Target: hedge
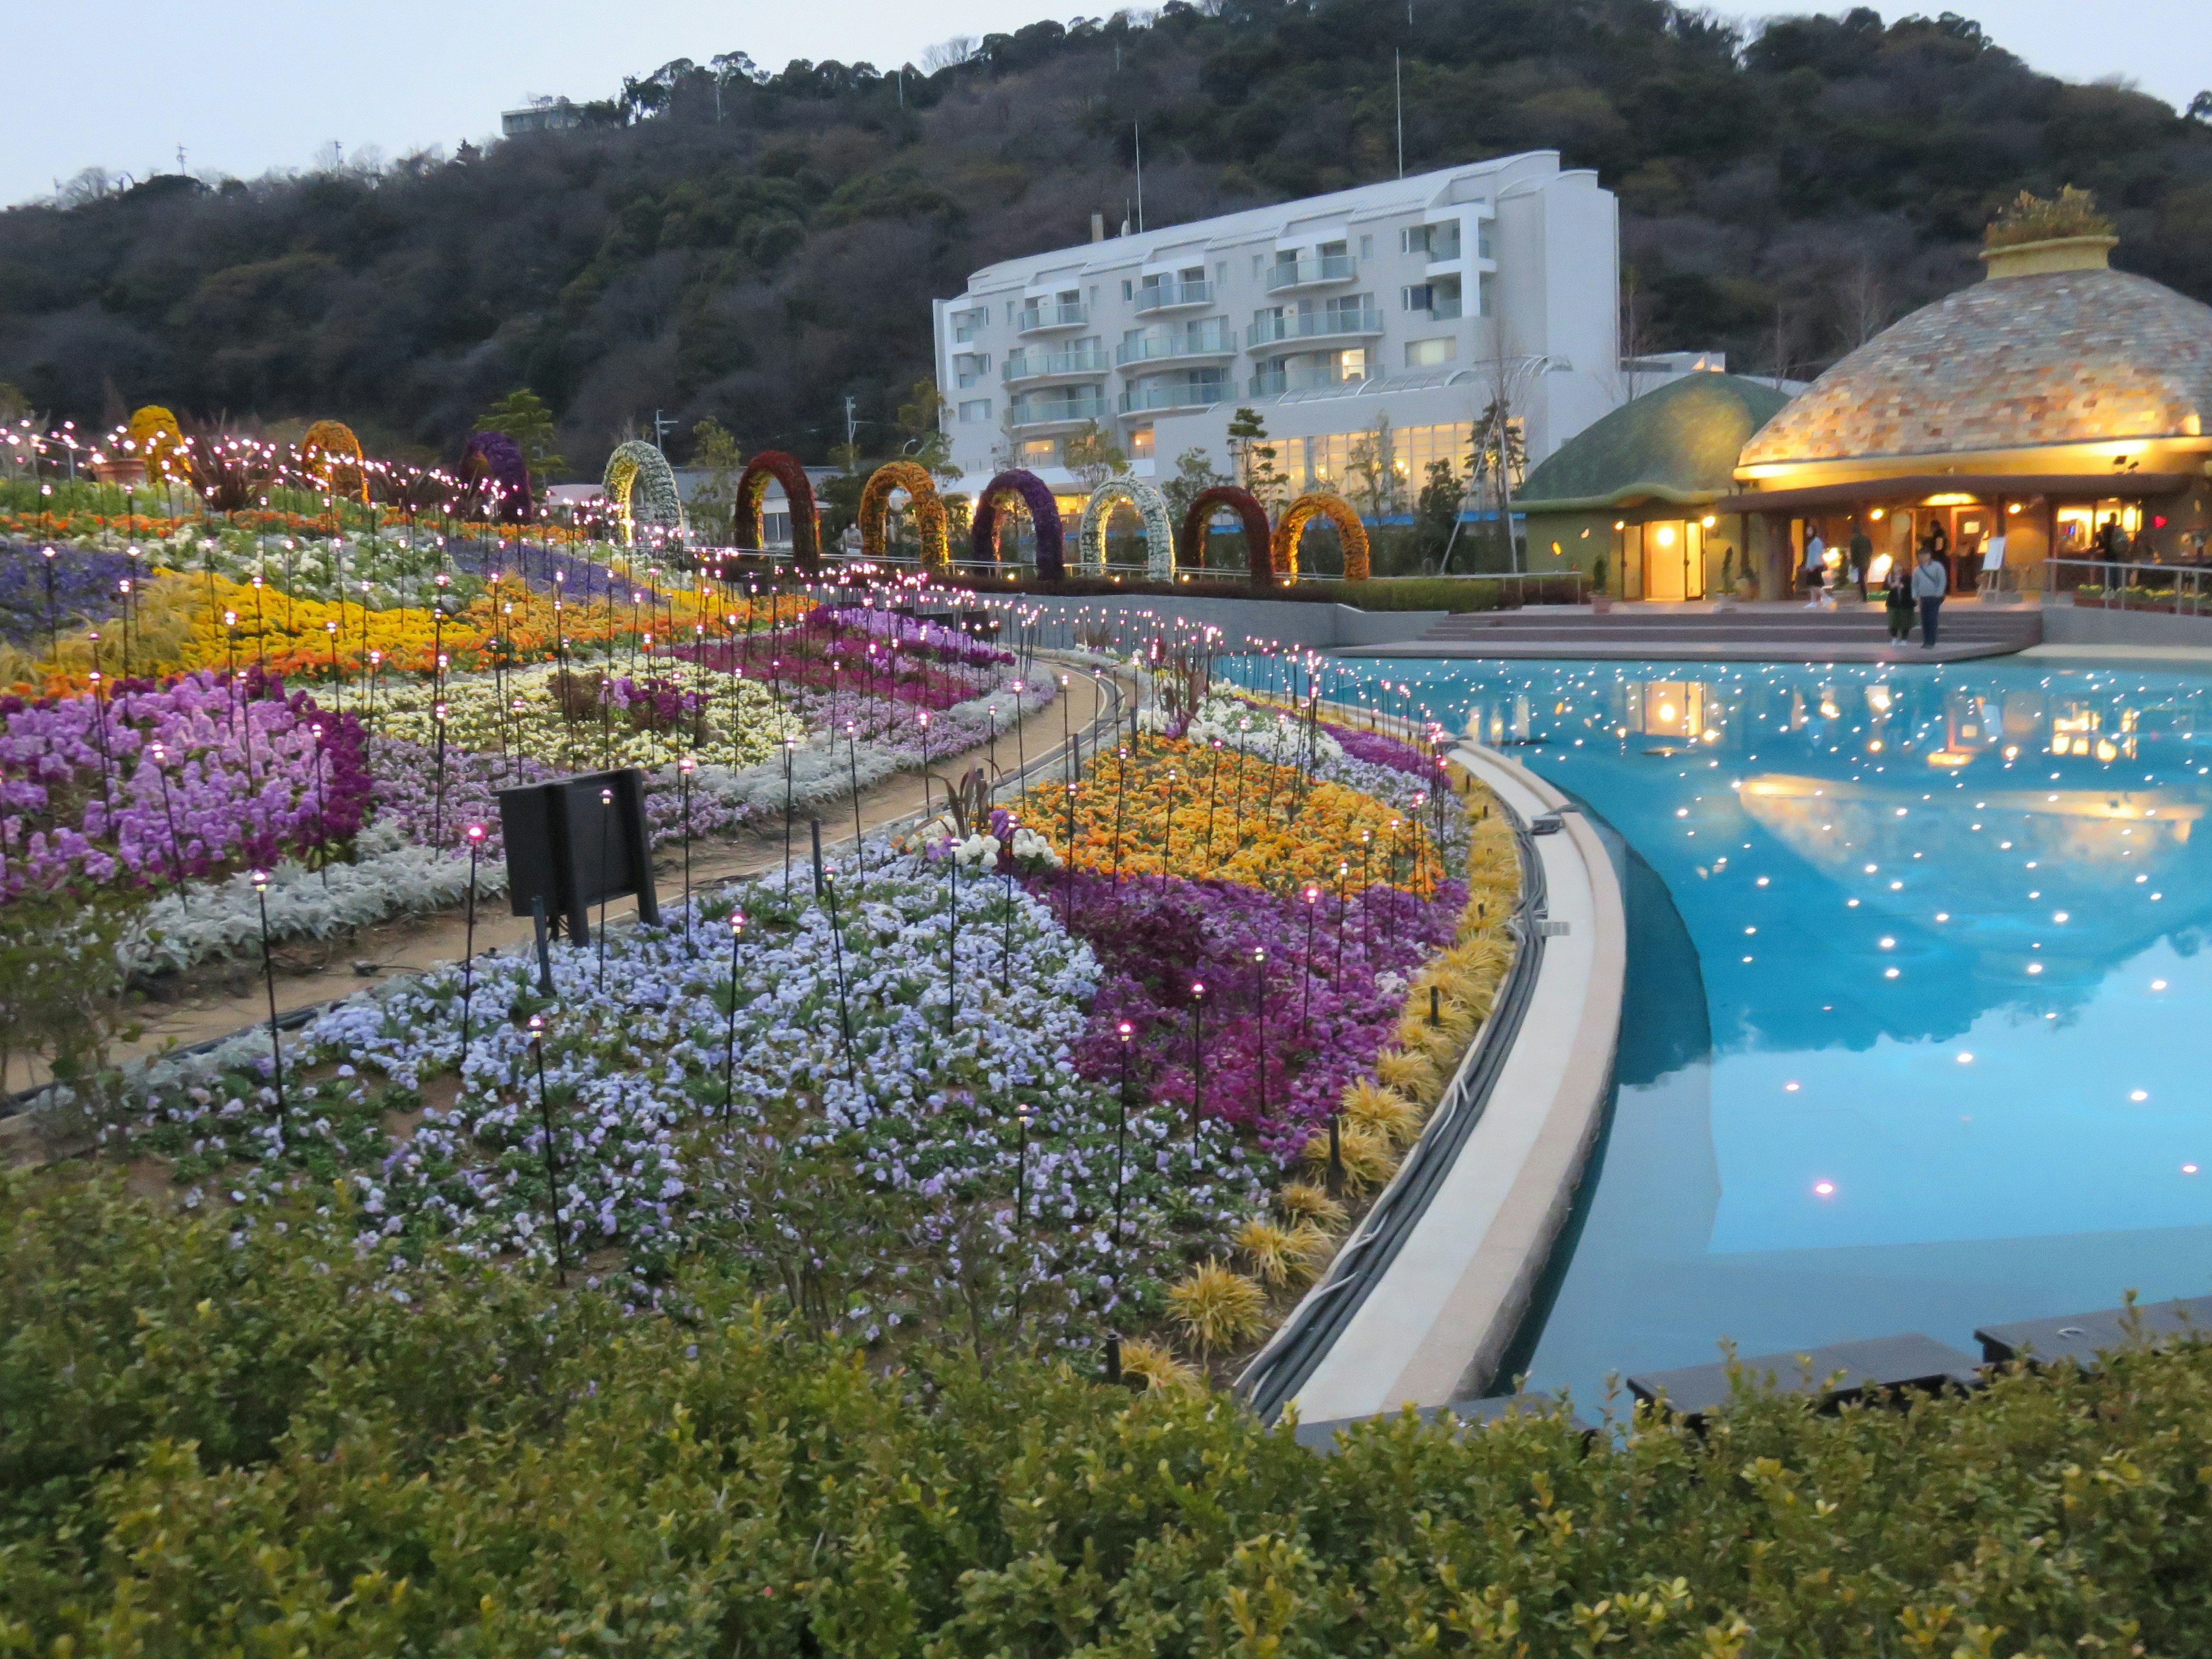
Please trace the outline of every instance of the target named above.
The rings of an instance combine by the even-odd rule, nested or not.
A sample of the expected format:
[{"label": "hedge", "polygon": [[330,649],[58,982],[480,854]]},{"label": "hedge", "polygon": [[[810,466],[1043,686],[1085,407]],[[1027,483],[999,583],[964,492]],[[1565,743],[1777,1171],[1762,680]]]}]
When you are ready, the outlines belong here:
[{"label": "hedge", "polygon": [[1788,1401],[1748,1394],[1702,1438],[1645,1416],[1589,1441],[1558,1416],[1513,1419],[1461,1438],[1403,1417],[1360,1430],[1337,1456],[1315,1456],[1218,1394],[1128,1395],[1040,1358],[978,1371],[955,1355],[816,1343],[697,1267],[675,1315],[625,1315],[611,1298],[497,1265],[434,1255],[392,1281],[357,1255],[339,1201],[190,1216],[160,1212],[105,1178],[0,1179],[0,1652],[1036,1656],[1692,1655],[2183,1655],[2212,1646],[2212,1348],[2119,1356],[2095,1372],[2006,1373],[1974,1396],[1818,1416]]}]

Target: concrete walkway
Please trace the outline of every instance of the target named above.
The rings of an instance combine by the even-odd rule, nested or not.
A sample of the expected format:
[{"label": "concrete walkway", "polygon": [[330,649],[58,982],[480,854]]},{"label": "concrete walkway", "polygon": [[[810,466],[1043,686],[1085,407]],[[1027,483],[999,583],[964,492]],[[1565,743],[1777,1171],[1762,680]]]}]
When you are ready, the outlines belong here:
[{"label": "concrete walkway", "polygon": [[1601,612],[1587,606],[1532,606],[1516,611],[1459,613],[1437,620],[1413,640],[1339,650],[1346,657],[1719,660],[1723,661],[1901,662],[1956,661],[2014,653],[2039,643],[2044,635],[2040,608],[2014,604],[1987,604],[1969,596],[1945,603],[1935,649],[1889,641],[1884,608],[1879,604],[1843,603],[1830,610],[1808,609],[1802,601],[1771,603],[1723,601],[1684,605],[1623,603]]}]

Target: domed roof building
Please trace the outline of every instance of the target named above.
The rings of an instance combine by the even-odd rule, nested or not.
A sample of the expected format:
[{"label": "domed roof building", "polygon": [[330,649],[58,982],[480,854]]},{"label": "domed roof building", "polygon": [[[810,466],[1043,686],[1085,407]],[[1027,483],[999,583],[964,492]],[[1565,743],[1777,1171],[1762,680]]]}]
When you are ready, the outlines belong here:
[{"label": "domed roof building", "polygon": [[2107,268],[2110,235],[2067,235],[1985,250],[1986,279],[1914,313],[1838,362],[1745,444],[1734,472],[1743,489],[1718,508],[1754,516],[1768,527],[1759,561],[1762,590],[1774,593],[1790,580],[1781,554],[1793,561],[1815,529],[1834,545],[1864,527],[1882,553],[1902,554],[1932,536],[1950,552],[1958,584],[1971,589],[1984,570],[2005,587],[2033,587],[2046,556],[2088,557],[2107,520],[2125,530],[2133,558],[2172,561],[2200,556],[2208,514],[2207,462],[2212,459],[2212,308],[2147,278]]},{"label": "domed roof building", "polygon": [[1685,599],[1725,589],[1734,581],[1742,546],[1740,523],[1723,523],[1707,509],[1736,488],[1732,471],[1745,445],[1790,402],[1787,394],[1763,383],[1723,372],[1687,373],[1607,414],[1534,468],[1516,495],[1515,507],[1526,514],[1532,569],[1573,566],[1601,578],[1604,589],[1620,597]]}]

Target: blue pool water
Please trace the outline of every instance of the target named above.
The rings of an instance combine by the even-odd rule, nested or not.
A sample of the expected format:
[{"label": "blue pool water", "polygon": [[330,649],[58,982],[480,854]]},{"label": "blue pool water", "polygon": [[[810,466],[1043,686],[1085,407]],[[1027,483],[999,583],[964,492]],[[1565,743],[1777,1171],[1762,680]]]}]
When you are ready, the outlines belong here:
[{"label": "blue pool water", "polygon": [[1724,1337],[1750,1354],[1918,1329],[1970,1350],[1975,1325],[2111,1306],[2130,1288],[2149,1298],[2212,1292],[2212,1097],[2203,1079],[2212,1025],[2212,958],[2200,950],[2212,912],[2212,678],[2013,659],[1921,668],[1662,664],[1389,662],[1399,703],[1498,744],[1584,802],[1622,841],[1632,942],[1617,1101],[1565,1269],[1521,1349],[1530,1385],[1597,1405],[1607,1375],[1711,1361]]}]

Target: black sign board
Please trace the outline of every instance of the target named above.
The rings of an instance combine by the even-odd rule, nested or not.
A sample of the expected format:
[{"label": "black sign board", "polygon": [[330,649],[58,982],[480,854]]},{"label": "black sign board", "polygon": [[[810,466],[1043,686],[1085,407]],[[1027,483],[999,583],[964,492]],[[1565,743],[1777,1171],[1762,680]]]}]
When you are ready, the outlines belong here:
[{"label": "black sign board", "polygon": [[533,901],[542,901],[547,916],[564,923],[568,939],[579,945],[589,943],[588,907],[605,900],[635,895],[641,921],[657,926],[659,921],[644,811],[642,775],[634,768],[556,780],[545,784],[498,792],[514,915],[532,915]]}]

